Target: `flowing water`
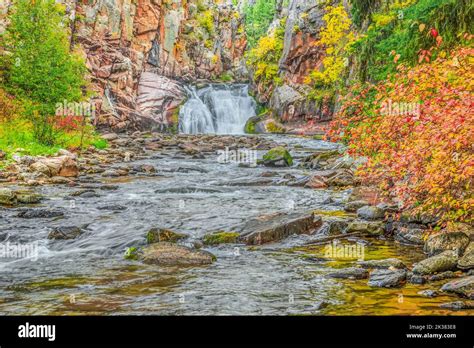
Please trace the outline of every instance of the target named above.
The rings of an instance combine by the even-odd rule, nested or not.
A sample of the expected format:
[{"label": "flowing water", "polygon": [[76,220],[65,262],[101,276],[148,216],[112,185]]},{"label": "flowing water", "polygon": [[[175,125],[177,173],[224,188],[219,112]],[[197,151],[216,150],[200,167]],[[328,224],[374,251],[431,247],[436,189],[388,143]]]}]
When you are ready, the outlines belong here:
[{"label": "flowing water", "polygon": [[[128,247],[144,245],[146,232],[153,227],[162,227],[186,233],[193,239],[218,230],[229,231],[252,218],[271,213],[317,210],[340,210],[340,204],[347,195],[348,191],[314,190],[280,185],[277,180],[287,173],[297,177],[309,174],[305,170],[296,168],[272,169],[261,167],[243,168],[234,163],[218,163],[217,154],[200,159],[178,156],[177,150],[163,150],[146,160],[135,162],[151,164],[158,170],[154,177],[134,177],[104,180],[98,187],[99,197],[70,197],[77,188],[62,186],[43,186],[36,189],[48,198],[38,206],[63,211],[65,217],[45,219],[22,219],[16,216],[22,208],[0,208],[0,243],[33,245],[38,254],[29,259],[0,259],[0,314],[15,315],[27,314],[38,315],[45,314],[74,315],[78,314],[239,315],[335,314],[342,315],[369,314],[447,314],[451,311],[439,308],[440,303],[456,300],[448,296],[425,298],[416,293],[425,288],[439,289],[440,283],[417,287],[408,285],[401,289],[380,289],[367,287],[367,280],[349,281],[328,278],[324,275],[336,268],[346,266],[348,261],[325,261],[322,247],[296,248],[311,236],[295,236],[283,241],[259,247],[248,247],[244,245],[227,245],[205,248],[217,256],[217,262],[207,267],[187,268],[153,266],[123,259],[124,252]],[[202,90],[193,90],[193,96],[181,111],[181,131],[189,133],[240,133],[246,118],[254,114],[245,86],[234,88],[210,86]],[[366,259],[397,257],[410,264],[421,259],[423,255],[421,249],[398,245],[391,241],[366,241]],[[272,139],[289,146],[296,161],[315,150],[334,148],[334,144],[299,137],[279,136]],[[49,230],[59,226],[84,226],[87,232],[73,240],[47,240]],[[273,171],[276,179],[270,184],[249,186],[244,184],[256,180]],[[117,190],[101,190],[100,185],[116,184]],[[115,211],[103,210],[106,205],[122,206]]]},{"label": "flowing water", "polygon": [[251,117],[255,116],[256,103],[253,98],[249,96],[247,85],[230,85],[212,84],[198,90],[196,87],[187,87],[189,98],[180,110],[179,121],[179,129],[180,133],[189,134],[243,134],[246,121]]}]

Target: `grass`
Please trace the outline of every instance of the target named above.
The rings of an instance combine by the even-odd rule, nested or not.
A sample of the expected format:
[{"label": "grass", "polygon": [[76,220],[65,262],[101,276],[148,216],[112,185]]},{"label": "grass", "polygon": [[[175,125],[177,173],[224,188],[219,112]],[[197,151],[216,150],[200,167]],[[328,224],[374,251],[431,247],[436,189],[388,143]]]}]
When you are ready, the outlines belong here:
[{"label": "grass", "polygon": [[[54,155],[60,149],[74,150],[79,148],[81,143],[81,135],[79,131],[65,132],[58,132],[55,146],[50,146],[42,144],[36,141],[33,134],[31,125],[28,121],[18,118],[12,121],[0,123],[0,150],[6,153],[6,159],[9,160],[13,154],[37,156],[42,155]],[[83,147],[86,148],[92,145],[98,149],[103,149],[107,148],[108,144],[106,140],[102,139],[92,130],[88,129],[83,140]]]}]

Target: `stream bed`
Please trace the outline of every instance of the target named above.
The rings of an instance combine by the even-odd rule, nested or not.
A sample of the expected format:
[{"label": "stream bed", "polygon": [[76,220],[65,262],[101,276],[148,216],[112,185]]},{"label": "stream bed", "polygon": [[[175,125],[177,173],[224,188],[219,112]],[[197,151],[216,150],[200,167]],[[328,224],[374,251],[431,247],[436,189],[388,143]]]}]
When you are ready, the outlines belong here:
[{"label": "stream bed", "polygon": [[[441,309],[438,304],[456,300],[446,294],[431,299],[417,294],[422,289],[439,289],[440,284],[415,285],[410,284],[398,289],[370,288],[365,280],[344,280],[328,278],[326,274],[337,268],[344,267],[353,261],[323,260],[323,247],[300,247],[309,236],[293,236],[280,242],[257,246],[227,244],[204,248],[216,255],[217,261],[209,266],[193,268],[164,267],[125,260],[123,256],[127,247],[144,245],[146,232],[153,227],[162,227],[185,233],[196,240],[213,231],[228,231],[252,218],[278,212],[321,210],[338,210],[337,205],[348,195],[347,191],[316,190],[275,184],[259,185],[244,185],[267,173],[305,175],[305,169],[291,168],[242,167],[235,163],[222,164],[217,161],[217,155],[199,159],[177,156],[174,152],[160,151],[148,159],[136,162],[150,164],[156,168],[157,176],[102,179],[101,185],[117,185],[115,190],[99,189],[99,195],[90,197],[70,197],[77,188],[64,186],[41,186],[36,189],[47,198],[38,206],[65,212],[63,217],[44,219],[23,219],[16,216],[22,208],[0,208],[0,242],[35,244],[38,254],[34,259],[0,259],[0,314],[5,315],[399,315],[422,315],[465,314],[469,312]],[[396,257],[409,265],[423,258],[422,250],[390,241],[373,239],[365,242],[365,260]],[[288,145],[296,161],[315,150],[334,148],[334,144],[293,136],[272,136],[274,141]],[[86,232],[75,240],[47,240],[49,230],[59,226],[85,226]],[[329,196],[333,203],[327,204]]]}]

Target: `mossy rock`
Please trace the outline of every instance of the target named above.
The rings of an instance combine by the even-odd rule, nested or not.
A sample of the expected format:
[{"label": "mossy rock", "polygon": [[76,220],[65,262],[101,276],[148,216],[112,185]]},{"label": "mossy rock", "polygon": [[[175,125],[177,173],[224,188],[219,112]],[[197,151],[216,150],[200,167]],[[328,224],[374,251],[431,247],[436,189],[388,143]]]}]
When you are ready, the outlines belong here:
[{"label": "mossy rock", "polygon": [[34,204],[38,203],[42,200],[42,196],[39,194],[29,190],[18,190],[16,191],[15,192],[16,198],[18,203],[29,204]]},{"label": "mossy rock", "polygon": [[278,146],[268,151],[263,157],[263,161],[264,165],[277,166],[281,163],[287,166],[291,166],[293,165],[293,161],[292,157],[286,148],[282,147],[283,146]]},{"label": "mossy rock", "polygon": [[204,245],[214,245],[232,243],[237,243],[237,240],[239,236],[239,233],[231,232],[219,232],[215,233],[204,236],[203,241]]},{"label": "mossy rock", "polygon": [[147,243],[150,244],[161,242],[171,242],[173,243],[178,241],[187,237],[185,234],[178,233],[167,229],[157,228],[151,228],[153,229],[149,230],[146,236]]},{"label": "mossy rock", "polygon": [[124,259],[129,260],[138,260],[139,258],[139,249],[136,247],[129,247],[126,251],[124,255]]}]

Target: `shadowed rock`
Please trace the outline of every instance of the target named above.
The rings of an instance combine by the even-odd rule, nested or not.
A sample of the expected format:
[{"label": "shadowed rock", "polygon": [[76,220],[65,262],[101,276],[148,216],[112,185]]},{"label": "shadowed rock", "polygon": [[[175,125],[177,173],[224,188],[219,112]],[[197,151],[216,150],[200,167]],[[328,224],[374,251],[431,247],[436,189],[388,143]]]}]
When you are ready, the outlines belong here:
[{"label": "shadowed rock", "polygon": [[292,214],[282,214],[270,215],[248,221],[240,231],[241,233],[239,240],[248,245],[258,245],[281,240],[295,234],[310,234],[322,226],[322,218],[311,213],[294,213]]},{"label": "shadowed rock", "polygon": [[354,267],[349,267],[351,268],[346,268],[337,270],[328,274],[327,276],[332,278],[347,279],[365,279],[369,277],[369,273],[366,269]]},{"label": "shadowed rock", "polygon": [[461,296],[468,298],[472,300],[474,299],[474,276],[470,276],[459,279],[447,283],[442,286],[441,290],[445,292],[455,293]]},{"label": "shadowed rock", "polygon": [[371,272],[369,280],[367,285],[374,287],[399,287],[405,282],[407,274],[405,270],[398,270],[382,269]]}]

